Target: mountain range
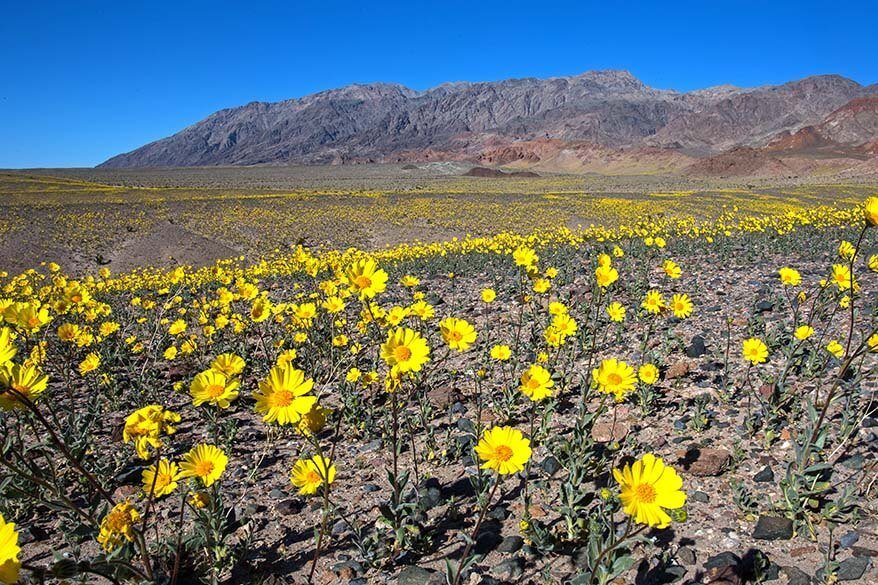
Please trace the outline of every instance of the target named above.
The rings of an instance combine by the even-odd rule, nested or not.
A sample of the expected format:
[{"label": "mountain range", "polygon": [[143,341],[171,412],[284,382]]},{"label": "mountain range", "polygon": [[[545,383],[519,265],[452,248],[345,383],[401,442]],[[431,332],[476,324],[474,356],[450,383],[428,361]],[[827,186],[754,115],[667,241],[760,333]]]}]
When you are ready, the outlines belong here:
[{"label": "mountain range", "polygon": [[463,160],[476,164],[553,171],[626,173],[675,172],[710,175],[878,173],[878,85],[865,86],[838,75],[813,76],[780,85],[744,88],[727,85],[687,92],[650,88],[626,71],[608,70],[545,79],[529,78],[477,83],[454,82],[419,92],[397,84],[357,84],[280,102],[256,102],[219,111],[173,135],[112,158],[98,166],[110,168],[288,164],[342,164]]}]

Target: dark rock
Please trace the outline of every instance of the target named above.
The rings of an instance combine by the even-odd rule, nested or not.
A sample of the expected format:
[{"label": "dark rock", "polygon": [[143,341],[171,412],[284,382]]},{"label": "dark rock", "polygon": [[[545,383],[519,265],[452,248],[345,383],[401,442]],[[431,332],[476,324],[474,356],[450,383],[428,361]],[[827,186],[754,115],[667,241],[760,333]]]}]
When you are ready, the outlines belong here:
[{"label": "dark rock", "polygon": [[359,448],[360,453],[365,453],[379,450],[382,446],[382,442],[381,439],[376,439]]},{"label": "dark rock", "polygon": [[679,462],[687,472],[695,476],[702,477],[718,476],[724,471],[730,459],[731,455],[729,451],[719,448],[706,448],[702,449],[694,448],[685,452],[682,456]]},{"label": "dark rock", "polygon": [[486,518],[496,520],[501,522],[509,516],[509,512],[506,506],[501,505],[497,505],[490,510],[486,515]]},{"label": "dark rock", "polygon": [[839,545],[843,548],[849,548],[853,546],[859,539],[859,534],[855,531],[848,531],[839,538]]},{"label": "dark rock", "polygon": [[462,402],[458,401],[452,405],[451,410],[451,414],[459,414],[461,415],[467,412],[467,408]]},{"label": "dark rock", "polygon": [[542,470],[548,475],[552,475],[560,470],[561,466],[557,459],[553,456],[548,456],[542,461],[541,466]]},{"label": "dark rock", "polygon": [[518,558],[513,558],[502,561],[493,567],[492,571],[499,576],[508,580],[513,580],[517,579],[523,575],[523,561]]},{"label": "dark rock", "polygon": [[788,585],[811,585],[812,579],[806,573],[794,566],[789,566],[785,567],[781,567],[781,571],[787,576],[788,581]]},{"label": "dark rock", "polygon": [[774,307],[774,305],[771,301],[767,300],[762,300],[757,302],[755,306],[755,311],[758,313],[764,313],[772,311]]},{"label": "dark rock", "polygon": [[440,489],[432,486],[421,491],[419,503],[420,507],[425,510],[429,510],[434,508],[442,502],[442,497]]},{"label": "dark rock", "polygon": [[363,573],[363,568],[360,562],[354,561],[345,561],[334,564],[331,569],[338,577],[349,580]]},{"label": "dark rock", "polygon": [[863,419],[862,423],[862,427],[867,428],[873,428],[878,427],[878,418],[868,417],[868,416]]},{"label": "dark rock", "polygon": [[774,516],[763,516],[759,517],[755,528],[752,535],[754,539],[765,540],[787,540],[793,537],[793,523],[790,519]]},{"label": "dark rock", "polygon": [[457,421],[456,425],[459,430],[466,433],[475,433],[475,428],[473,423],[470,419],[466,418],[462,418]]},{"label": "dark rock", "polygon": [[692,337],[689,345],[685,351],[687,357],[692,358],[700,357],[706,353],[706,347],[704,337],[700,335],[696,335]]},{"label": "dark rock", "polygon": [[445,582],[442,574],[416,566],[406,566],[401,570],[397,580],[398,585],[438,585]]},{"label": "dark rock", "polygon": [[766,466],[759,472],[753,478],[755,482],[765,483],[768,482],[773,482],[775,478],[774,473],[770,466]]},{"label": "dark rock", "polygon": [[687,572],[685,567],[677,565],[672,565],[667,567],[663,570],[662,574],[658,576],[658,580],[662,583],[672,583],[680,580],[684,578]]},{"label": "dark rock", "polygon": [[303,507],[303,502],[297,499],[289,498],[277,503],[275,508],[278,514],[286,516],[299,513]]},{"label": "dark rock", "polygon": [[690,499],[697,502],[702,503],[707,503],[711,500],[707,493],[700,491],[695,491],[690,494]]},{"label": "dark rock", "polygon": [[726,551],[710,557],[708,559],[704,564],[704,569],[713,569],[726,566],[737,566],[741,561],[740,557],[730,551]]},{"label": "dark rock", "polygon": [[689,566],[695,565],[697,561],[696,553],[692,548],[686,547],[681,547],[677,552],[677,557],[682,564]]},{"label": "dark rock", "polygon": [[275,488],[270,491],[270,498],[274,500],[278,500],[283,498],[287,495],[284,491],[277,488]]},{"label": "dark rock", "polygon": [[511,535],[505,537],[499,545],[496,550],[502,553],[514,553],[521,549],[524,543],[523,538],[517,535]]},{"label": "dark rock", "polygon": [[380,491],[381,487],[373,483],[363,484],[363,489],[367,492],[375,492]]},{"label": "dark rock", "polygon": [[338,520],[332,525],[331,532],[332,536],[340,536],[347,532],[348,528],[348,524],[343,520]]},{"label": "dark rock", "polygon": [[853,581],[858,580],[862,577],[869,566],[871,561],[869,557],[852,557],[840,562],[836,576],[839,581]]}]

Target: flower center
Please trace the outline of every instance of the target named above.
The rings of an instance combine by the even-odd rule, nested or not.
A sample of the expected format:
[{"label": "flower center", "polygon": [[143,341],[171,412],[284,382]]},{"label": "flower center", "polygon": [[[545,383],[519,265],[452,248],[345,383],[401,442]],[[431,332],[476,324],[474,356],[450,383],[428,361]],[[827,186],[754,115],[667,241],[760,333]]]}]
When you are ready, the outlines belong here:
[{"label": "flower center", "polygon": [[354,279],[354,284],[360,289],[365,289],[370,287],[372,283],[371,279],[364,275],[360,275]]},{"label": "flower center", "polygon": [[607,376],[607,380],[610,385],[619,385],[622,381],[622,377],[618,373],[612,372]]},{"label": "flower center", "polygon": [[501,445],[495,448],[495,458],[501,462],[505,462],[512,458],[513,450],[509,446],[505,445]]},{"label": "flower center", "polygon": [[636,499],[641,503],[645,503],[649,504],[654,502],[657,494],[654,487],[649,484],[638,484],[634,490]]},{"label": "flower center", "polygon": [[207,387],[206,392],[211,398],[217,398],[223,395],[225,391],[225,386],[217,384],[212,384]]},{"label": "flower center", "polygon": [[308,484],[321,484],[322,480],[319,474],[315,470],[311,470],[307,472],[306,480]]},{"label": "flower center", "polygon": [[462,337],[462,333],[460,331],[454,330],[450,332],[449,332],[448,336],[451,341],[457,342],[461,341]]},{"label": "flower center", "polygon": [[293,399],[293,394],[288,390],[278,390],[273,394],[272,398],[274,406],[279,407],[285,407],[290,405]]},{"label": "flower center", "polygon": [[394,350],[394,356],[397,361],[401,362],[405,362],[409,360],[412,355],[412,351],[407,346],[401,345],[403,346],[397,346]]},{"label": "flower center", "polygon": [[214,463],[211,461],[204,460],[206,461],[201,461],[196,464],[195,469],[196,474],[201,477],[205,477],[209,475],[213,472],[214,468]]},{"label": "flower center", "polygon": [[540,383],[537,379],[533,378],[529,378],[526,384],[527,388],[532,389],[530,390],[535,390],[540,387]]}]

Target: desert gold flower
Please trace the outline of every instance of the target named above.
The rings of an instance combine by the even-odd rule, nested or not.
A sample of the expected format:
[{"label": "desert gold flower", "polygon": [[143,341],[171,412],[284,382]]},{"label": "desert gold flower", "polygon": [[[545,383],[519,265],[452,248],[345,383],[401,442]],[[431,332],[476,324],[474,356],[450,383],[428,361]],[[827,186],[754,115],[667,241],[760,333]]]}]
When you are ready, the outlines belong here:
[{"label": "desert gold flower", "polygon": [[867,263],[868,268],[873,272],[878,272],[878,254],[873,254],[869,256]]},{"label": "desert gold flower", "polygon": [[191,449],[183,458],[180,464],[180,471],[179,478],[197,478],[205,487],[209,487],[221,477],[228,463],[228,458],[223,451],[214,445],[200,444]]},{"label": "desert gold flower", "polygon": [[826,348],[828,352],[838,359],[841,359],[845,354],[845,350],[841,343],[837,340],[832,340],[827,344]]},{"label": "desert gold flower", "polygon": [[497,344],[492,347],[490,351],[490,356],[494,359],[500,361],[507,361],[511,356],[511,350],[508,345]]},{"label": "desert gold flower", "polygon": [[513,474],[523,470],[531,455],[530,441],[524,437],[519,430],[508,426],[492,427],[486,430],[476,447],[476,452],[482,462],[482,469],[493,469],[500,475]]},{"label": "desert gold flower", "polygon": [[595,275],[598,286],[604,289],[610,286],[618,280],[619,276],[618,271],[613,267],[609,265],[604,266],[598,266],[595,271]]},{"label": "desert gold flower", "polygon": [[801,341],[807,340],[809,338],[814,334],[814,328],[808,325],[802,325],[797,327],[794,333],[795,338]]},{"label": "desert gold flower", "polygon": [[831,279],[838,289],[842,291],[850,289],[852,285],[852,275],[848,265],[840,264],[834,264],[832,270]]},{"label": "desert gold flower", "polygon": [[307,413],[303,414],[297,425],[297,430],[305,436],[310,436],[320,431],[325,425],[327,418],[331,412],[331,410],[315,403],[314,405]]},{"label": "desert gold flower", "polygon": [[259,389],[254,395],[256,402],[255,411],[264,415],[263,420],[268,423],[276,422],[281,425],[298,423],[302,416],[310,410],[317,401],[316,397],[308,394],[313,388],[313,382],[311,378],[306,379],[304,371],[288,366],[276,366],[271,369],[267,378],[259,382]]},{"label": "desert gold flower", "polygon": [[229,378],[218,370],[208,369],[198,374],[193,380],[190,386],[190,394],[193,399],[193,406],[199,406],[206,403],[213,404],[220,408],[228,408],[231,402],[237,398],[239,394],[237,390],[240,384],[237,380]]},{"label": "desert gold flower", "polygon": [[878,197],[871,197],[867,198],[864,204],[864,216],[867,223],[873,226],[878,225]]},{"label": "desert gold flower", "polygon": [[141,517],[138,511],[127,500],[115,505],[112,509],[103,519],[100,526],[100,530],[97,540],[102,546],[105,551],[111,551],[122,545],[124,541],[133,542],[136,534],[134,525],[141,521]]},{"label": "desert gold flower", "polygon": [[781,283],[785,286],[798,286],[801,282],[801,275],[797,270],[787,267],[779,269],[779,276]]},{"label": "desert gold flower", "polygon": [[187,328],[187,323],[181,319],[177,319],[170,325],[168,329],[168,333],[173,336],[177,336],[185,332]]},{"label": "desert gold flower", "polygon": [[874,333],[867,339],[867,343],[869,350],[873,352],[878,351],[878,333]]},{"label": "desert gold flower", "polygon": [[633,367],[622,361],[615,358],[609,358],[602,361],[598,368],[593,369],[593,378],[594,382],[602,393],[608,394],[612,394],[617,402],[624,400],[625,396],[635,388],[637,380],[637,376]]},{"label": "desert gold flower", "polygon": [[667,276],[672,279],[677,279],[681,277],[682,273],[682,269],[672,260],[668,259],[663,262],[662,268]]},{"label": "desert gold flower", "polygon": [[645,363],[638,370],[638,377],[643,384],[650,385],[654,384],[658,381],[659,375],[659,370],[653,363]]},{"label": "desert gold flower", "polygon": [[429,359],[429,348],[425,339],[417,332],[408,328],[398,328],[389,332],[387,339],[381,346],[381,357],[390,367],[395,368],[401,373],[420,371],[422,367]]},{"label": "desert gold flower", "polygon": [[688,318],[693,313],[693,304],[687,293],[680,294],[674,294],[671,301],[670,307],[676,317],[682,319]]},{"label": "desert gold flower", "polygon": [[233,353],[224,353],[216,356],[210,365],[211,369],[220,372],[228,378],[233,378],[241,374],[246,364],[243,358]]},{"label": "desert gold flower", "polygon": [[59,339],[65,342],[73,342],[80,336],[80,328],[78,325],[71,323],[65,323],[58,327],[57,332]]},{"label": "desert gold flower", "polygon": [[22,399],[31,402],[35,402],[42,392],[46,390],[48,383],[48,376],[35,366],[20,364],[8,364],[0,369],[0,409],[7,410],[23,407]]},{"label": "desert gold flower", "polygon": [[653,290],[647,291],[647,293],[641,305],[648,313],[657,314],[666,306],[663,298],[660,292]]},{"label": "desert gold flower", "polygon": [[539,257],[533,249],[522,245],[513,252],[513,258],[516,264],[517,265],[526,268],[535,266],[539,259]]},{"label": "desert gold flower", "polygon": [[79,365],[78,368],[79,373],[84,376],[98,368],[102,362],[99,354],[95,352],[91,352],[85,357]]},{"label": "desert gold flower", "polygon": [[10,328],[6,327],[2,327],[0,330],[0,367],[9,362],[14,358],[17,353],[17,349],[12,339],[12,332]]},{"label": "desert gold flower", "polygon": [[462,352],[467,350],[475,341],[477,337],[477,333],[471,324],[463,319],[449,317],[439,322],[439,327],[443,338],[450,348]]},{"label": "desert gold flower", "polygon": [[331,485],[334,481],[336,476],[336,467],[328,460],[319,455],[316,455],[309,459],[298,460],[292,469],[290,479],[294,487],[298,488],[300,495],[314,495],[323,484]]},{"label": "desert gold flower", "polygon": [[576,334],[578,327],[576,321],[567,314],[560,314],[553,318],[551,326],[559,332],[564,337],[570,336]]},{"label": "desert gold flower", "polygon": [[329,296],[321,305],[327,312],[331,314],[335,314],[339,313],[344,310],[346,306],[344,302],[340,297],[336,296]]},{"label": "desert gold flower", "polygon": [[853,244],[847,241],[843,240],[840,244],[838,250],[838,256],[845,260],[851,260],[854,256],[856,252],[856,249]]},{"label": "desert gold flower", "polygon": [[412,275],[406,275],[401,278],[400,282],[404,287],[411,288],[418,286],[420,284],[420,280],[416,277]]},{"label": "desert gold flower", "polygon": [[0,583],[7,584],[18,583],[21,563],[19,558],[20,550],[18,543],[19,534],[15,529],[15,524],[6,522],[2,515],[0,515]]},{"label": "desert gold flower", "polygon": [[387,273],[379,268],[374,260],[370,258],[366,258],[355,262],[348,269],[346,273],[346,278],[352,291],[364,299],[371,299],[386,289],[386,284],[388,277]]},{"label": "desert gold flower", "polygon": [[663,460],[648,453],[631,465],[626,464],[623,468],[614,468],[613,475],[620,488],[620,498],[624,512],[638,523],[658,528],[666,528],[671,522],[671,517],[664,511],[678,509],[684,506],[686,501],[686,494],[681,490],[682,480],[673,468],[665,466]]},{"label": "desert gold flower", "polygon": [[521,391],[534,402],[540,401],[552,395],[551,389],[554,385],[550,372],[541,366],[534,364],[529,367],[521,376]]},{"label": "desert gold flower", "polygon": [[159,460],[158,464],[154,464],[143,470],[142,475],[142,482],[144,494],[148,497],[151,493],[153,497],[160,498],[169,494],[176,490],[180,476],[180,470],[176,463],[164,458]]},{"label": "desert gold flower", "polygon": [[612,302],[607,306],[606,310],[607,314],[611,321],[618,322],[624,321],[626,310],[622,304],[618,302]]},{"label": "desert gold flower", "polygon": [[742,352],[744,359],[754,365],[766,362],[768,357],[768,349],[764,342],[757,338],[750,338],[743,341],[742,346]]},{"label": "desert gold flower", "polygon": [[138,456],[142,459],[149,459],[149,446],[156,449],[162,446],[161,435],[173,435],[176,431],[175,424],[181,420],[180,415],[165,409],[159,405],[149,405],[135,411],[126,418],[123,430],[123,439],[125,443],[133,442]]}]

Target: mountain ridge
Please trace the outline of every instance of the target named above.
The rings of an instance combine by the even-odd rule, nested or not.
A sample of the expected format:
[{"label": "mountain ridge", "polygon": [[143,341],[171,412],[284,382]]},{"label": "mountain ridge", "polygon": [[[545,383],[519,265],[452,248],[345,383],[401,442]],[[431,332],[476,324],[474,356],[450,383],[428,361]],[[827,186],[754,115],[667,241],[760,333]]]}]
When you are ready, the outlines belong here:
[{"label": "mountain ridge", "polygon": [[[531,77],[483,82],[448,82],[420,91],[395,83],[359,83],[277,102],[254,101],[242,106],[222,109],[170,136],[108,159],[101,168],[287,164],[339,164],[449,159],[487,162],[492,151],[529,143],[545,154],[569,150],[579,157],[610,151],[647,157],[658,152],[666,163],[715,156],[743,147],[762,149],[785,134],[791,135],[807,127],[816,127],[851,101],[878,94],[878,86],[865,86],[836,74],[813,76],[779,85],[744,88],[722,85],[686,92],[652,88],[625,70],[602,70],[544,79]],[[852,136],[863,137],[862,144],[878,137],[867,134],[874,125],[860,114]],[[516,162],[546,163],[522,151]]]}]

